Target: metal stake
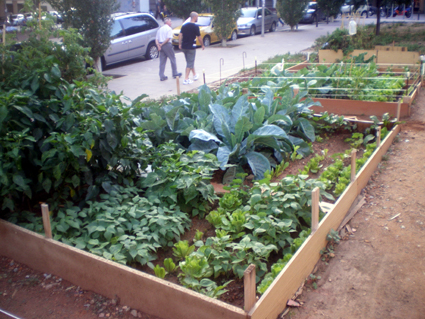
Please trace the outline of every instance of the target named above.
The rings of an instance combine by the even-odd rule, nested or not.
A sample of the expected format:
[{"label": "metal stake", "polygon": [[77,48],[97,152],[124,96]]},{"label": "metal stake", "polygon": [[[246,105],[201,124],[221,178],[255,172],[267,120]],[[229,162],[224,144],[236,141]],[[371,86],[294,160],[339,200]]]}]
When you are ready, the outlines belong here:
[{"label": "metal stake", "polygon": [[220,58],[220,87],[221,85],[221,65],[224,65],[224,58]]}]

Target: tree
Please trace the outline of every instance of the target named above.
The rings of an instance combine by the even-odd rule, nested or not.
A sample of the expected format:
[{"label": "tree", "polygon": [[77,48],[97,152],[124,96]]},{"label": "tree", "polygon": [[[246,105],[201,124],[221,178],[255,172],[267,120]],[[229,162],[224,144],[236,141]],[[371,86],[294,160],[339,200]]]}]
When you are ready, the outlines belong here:
[{"label": "tree", "polygon": [[344,3],[344,0],[317,0],[318,5],[323,11],[326,17],[332,17],[330,16],[336,17],[340,12],[341,7]]},{"label": "tree", "polygon": [[284,22],[288,24],[291,28],[292,31],[295,25],[296,26],[303,16],[303,13],[308,3],[308,0],[277,0],[277,9],[280,15]]},{"label": "tree", "polygon": [[99,59],[106,51],[110,45],[110,34],[112,26],[111,14],[117,11],[119,7],[118,3],[114,0],[47,0],[62,16],[64,20],[64,24],[65,28],[74,27],[83,35],[83,46],[90,48],[90,55],[97,64]]},{"label": "tree", "polygon": [[206,0],[207,5],[211,8],[211,10],[214,14],[214,31],[219,38],[222,42],[222,46],[226,46],[227,40],[235,26],[237,20],[240,15],[240,6],[246,1],[242,0]]},{"label": "tree", "polygon": [[167,7],[170,12],[173,12],[174,15],[180,18],[184,19],[188,18],[191,12],[194,11],[199,13],[204,11],[206,10],[206,6],[204,2],[205,1],[195,0],[163,0],[163,2]]}]

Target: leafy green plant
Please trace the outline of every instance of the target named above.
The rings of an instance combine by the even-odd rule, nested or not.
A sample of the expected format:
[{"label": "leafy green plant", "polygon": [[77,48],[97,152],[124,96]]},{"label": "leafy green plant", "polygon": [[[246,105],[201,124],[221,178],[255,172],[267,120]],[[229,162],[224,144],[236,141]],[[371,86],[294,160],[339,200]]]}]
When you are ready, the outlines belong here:
[{"label": "leafy green plant", "polygon": [[[156,259],[156,252],[158,248],[172,246],[174,241],[179,240],[180,237],[190,225],[190,218],[176,207],[170,208],[157,203],[151,203],[144,197],[139,196],[143,192],[139,189],[118,187],[109,194],[100,194],[101,202],[88,202],[88,207],[82,209],[74,206],[65,209],[61,209],[52,221],[52,231],[54,239],[87,251],[99,256],[125,264],[135,262],[151,265],[151,261]],[[9,220],[16,223],[19,219],[19,214],[15,213]],[[31,223],[22,225],[31,229],[35,226]]]},{"label": "leafy green plant", "polygon": [[315,157],[311,158],[303,170],[299,169],[299,172],[304,175],[308,175],[309,173],[310,172],[314,174],[318,173],[318,172],[323,165],[319,163],[324,160],[327,154],[328,150],[329,149],[326,149],[322,151],[322,155],[317,154]]},{"label": "leafy green plant", "polygon": [[162,267],[157,264],[153,269],[156,276],[163,279],[164,278],[165,278],[167,272],[166,272],[165,268]]},{"label": "leafy green plant", "polygon": [[179,260],[183,260],[184,259],[188,256],[195,250],[195,246],[193,245],[189,246],[189,244],[187,240],[182,240],[184,241],[180,241],[174,244],[173,251],[173,255],[179,259]]},{"label": "leafy green plant", "polygon": [[196,242],[197,241],[201,241],[204,235],[204,233],[202,231],[198,230],[197,229],[194,237],[194,241]]},{"label": "leafy green plant", "polygon": [[178,277],[183,277],[183,284],[186,278],[194,279],[198,279],[207,278],[213,275],[213,271],[210,266],[206,257],[195,254],[189,254],[191,255],[186,255],[185,260],[179,263],[179,266],[182,272]]},{"label": "leafy green plant", "polygon": [[335,253],[334,248],[335,250],[335,245],[339,243],[341,239],[338,232],[332,229],[331,229],[329,233],[326,238],[328,242],[327,246],[319,252],[322,256],[322,261],[328,262],[329,260],[330,259],[335,257]]},{"label": "leafy green plant", "polygon": [[345,139],[345,142],[350,142],[350,144],[353,148],[357,149],[361,147],[360,146],[364,145],[364,146],[369,142],[375,138],[374,136],[370,134],[365,137],[363,133],[355,132],[357,133],[353,133],[351,138],[349,138]]},{"label": "leafy green plant", "polygon": [[164,267],[167,273],[171,273],[175,271],[177,269],[175,264],[171,258],[165,258],[164,261]]},{"label": "leafy green plant", "polygon": [[217,159],[214,155],[205,153],[198,151],[184,152],[184,150],[177,148],[176,144],[170,142],[159,146],[153,160],[151,166],[152,172],[149,172],[146,177],[139,180],[137,184],[141,187],[147,188],[145,195],[150,201],[161,201],[173,205],[177,204],[183,210],[188,212],[191,211],[193,216],[199,215],[203,217],[210,205],[218,198],[215,193],[213,187],[209,181],[212,177],[213,172],[218,169],[218,164]]}]

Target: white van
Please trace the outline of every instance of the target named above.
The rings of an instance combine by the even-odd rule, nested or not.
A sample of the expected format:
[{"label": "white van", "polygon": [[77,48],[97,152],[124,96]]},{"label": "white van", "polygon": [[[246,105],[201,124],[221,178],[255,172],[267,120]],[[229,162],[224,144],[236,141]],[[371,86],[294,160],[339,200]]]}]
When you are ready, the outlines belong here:
[{"label": "white van", "polygon": [[116,13],[111,16],[113,20],[111,35],[112,40],[110,46],[101,59],[103,69],[107,65],[108,65],[136,58],[141,57],[145,57],[145,59],[154,59],[160,55],[155,43],[156,34],[159,28],[159,24],[154,17],[147,13]]}]

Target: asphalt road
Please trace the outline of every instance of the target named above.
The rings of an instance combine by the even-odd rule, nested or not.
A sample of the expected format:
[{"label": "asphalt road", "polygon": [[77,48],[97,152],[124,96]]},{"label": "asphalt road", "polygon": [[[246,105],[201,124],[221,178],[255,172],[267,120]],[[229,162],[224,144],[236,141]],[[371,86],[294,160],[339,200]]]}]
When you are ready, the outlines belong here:
[{"label": "asphalt road", "polygon": [[[310,48],[318,37],[331,33],[337,28],[341,26],[341,19],[328,23],[324,22],[320,23],[317,28],[315,24],[299,25],[297,30],[291,31],[287,25],[278,27],[276,32],[268,32],[263,35],[241,37],[234,41],[229,41],[227,47],[223,47],[219,44],[212,45],[204,50],[198,48],[196,54],[195,69],[199,76],[199,80],[185,86],[180,78],[180,92],[192,90],[203,84],[203,74],[205,73],[206,84],[233,76],[244,68],[251,68],[255,66],[255,61],[259,63],[279,54],[292,53],[297,53]],[[177,94],[177,81],[172,78],[170,62],[167,62],[165,73],[169,80],[161,82],[159,76],[159,59],[149,60],[138,59],[110,66],[104,71],[104,75],[115,77],[108,82],[108,88],[117,93],[121,93],[132,100],[143,94],[148,94],[149,98],[156,99],[166,96]],[[185,61],[183,53],[176,50],[176,59],[179,72],[185,73]],[[424,16],[418,21],[416,14],[412,19],[404,19],[400,17],[386,19],[382,21],[412,22],[424,22]],[[370,23],[376,23],[376,16],[365,19],[361,19],[359,24]],[[179,26],[182,21],[178,19],[173,19],[173,27]],[[345,27],[348,28],[348,21],[345,21]]]}]

